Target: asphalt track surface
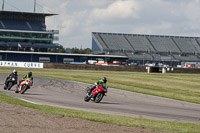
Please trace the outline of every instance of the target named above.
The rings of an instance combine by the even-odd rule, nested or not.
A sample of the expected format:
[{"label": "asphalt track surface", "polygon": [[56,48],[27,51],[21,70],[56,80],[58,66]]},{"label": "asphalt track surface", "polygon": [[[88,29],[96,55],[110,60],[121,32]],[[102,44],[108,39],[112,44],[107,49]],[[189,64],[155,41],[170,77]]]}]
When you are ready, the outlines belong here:
[{"label": "asphalt track surface", "polygon": [[[71,81],[57,79],[42,77],[34,77],[34,83],[31,89],[27,90],[24,94],[18,94],[14,92],[15,86],[9,91],[3,89],[3,84],[5,79],[7,75],[3,74],[0,74],[0,93],[1,93],[20,99],[38,104],[54,106],[66,108],[75,109],[91,112],[95,112],[100,113],[118,115],[152,119],[182,122],[196,123],[200,123],[200,104],[191,103],[154,96],[137,93],[120,90],[111,88],[108,88],[108,92],[107,94],[100,103],[95,103],[91,101],[90,102],[86,102],[83,100],[85,95],[85,88],[91,85],[83,83]],[[21,76],[18,77],[21,79]]]}]

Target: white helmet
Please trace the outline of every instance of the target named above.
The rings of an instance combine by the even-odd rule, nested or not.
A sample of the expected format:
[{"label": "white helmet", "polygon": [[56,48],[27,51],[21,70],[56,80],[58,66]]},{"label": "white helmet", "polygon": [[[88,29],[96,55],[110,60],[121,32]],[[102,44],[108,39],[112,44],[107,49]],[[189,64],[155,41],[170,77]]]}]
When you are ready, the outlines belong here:
[{"label": "white helmet", "polygon": [[17,70],[14,69],[13,72],[15,74],[17,74]]}]

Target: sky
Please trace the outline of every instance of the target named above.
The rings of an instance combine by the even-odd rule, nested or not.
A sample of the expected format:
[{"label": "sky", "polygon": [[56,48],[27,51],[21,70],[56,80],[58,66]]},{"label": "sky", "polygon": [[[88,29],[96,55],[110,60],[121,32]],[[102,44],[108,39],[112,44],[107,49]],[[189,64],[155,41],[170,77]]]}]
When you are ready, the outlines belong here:
[{"label": "sky", "polygon": [[[68,48],[92,48],[92,32],[118,33],[133,34],[161,35],[184,36],[189,36],[200,37],[200,0],[37,0],[37,5],[36,12],[52,13],[59,14],[53,17],[48,17],[46,20],[47,30],[59,30],[59,42],[63,47]],[[4,10],[19,11],[33,12],[33,8],[34,0],[5,0],[5,5]]]}]

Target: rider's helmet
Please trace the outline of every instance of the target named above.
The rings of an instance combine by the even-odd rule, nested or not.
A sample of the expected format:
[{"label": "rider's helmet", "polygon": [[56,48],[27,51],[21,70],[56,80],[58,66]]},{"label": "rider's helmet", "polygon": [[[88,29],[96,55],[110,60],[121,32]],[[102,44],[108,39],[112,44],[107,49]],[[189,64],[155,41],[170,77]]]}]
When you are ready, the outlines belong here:
[{"label": "rider's helmet", "polygon": [[102,78],[102,79],[104,82],[105,84],[107,82],[107,78],[105,77]]},{"label": "rider's helmet", "polygon": [[28,77],[31,77],[32,76],[32,72],[28,72]]},{"label": "rider's helmet", "polygon": [[13,74],[17,74],[17,70],[15,68],[13,71]]}]

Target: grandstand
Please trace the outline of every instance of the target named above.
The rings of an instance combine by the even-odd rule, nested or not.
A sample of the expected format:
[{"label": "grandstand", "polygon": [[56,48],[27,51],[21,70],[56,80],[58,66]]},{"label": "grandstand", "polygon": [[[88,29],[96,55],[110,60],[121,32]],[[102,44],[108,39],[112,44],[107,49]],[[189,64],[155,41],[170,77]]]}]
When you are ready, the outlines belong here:
[{"label": "grandstand", "polygon": [[50,31],[46,30],[45,19],[45,18],[50,16],[57,15],[57,14],[36,13],[25,12],[7,11],[0,11],[0,50],[18,51],[22,51],[43,52],[47,52],[48,48],[58,48],[62,46],[53,42],[58,40],[58,36],[59,31],[53,30]]},{"label": "grandstand", "polygon": [[92,51],[97,54],[101,54],[122,55],[127,56],[129,60],[129,62],[136,62],[140,64],[140,65],[144,65],[146,63],[161,63],[169,65],[177,65],[182,63],[183,62],[200,62],[200,37],[194,37],[172,36],[167,36],[151,35],[129,34],[107,33],[93,32],[92,35]]}]

